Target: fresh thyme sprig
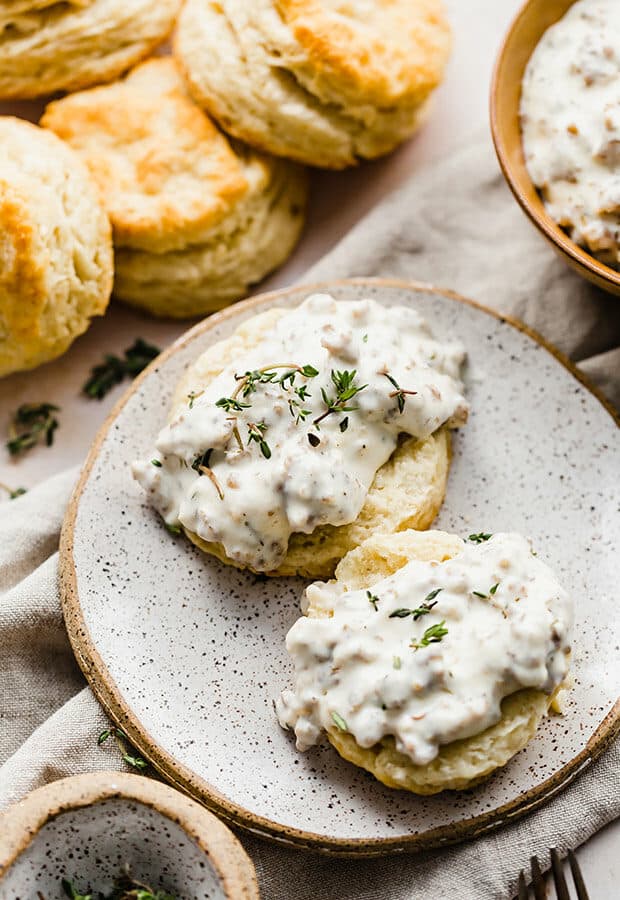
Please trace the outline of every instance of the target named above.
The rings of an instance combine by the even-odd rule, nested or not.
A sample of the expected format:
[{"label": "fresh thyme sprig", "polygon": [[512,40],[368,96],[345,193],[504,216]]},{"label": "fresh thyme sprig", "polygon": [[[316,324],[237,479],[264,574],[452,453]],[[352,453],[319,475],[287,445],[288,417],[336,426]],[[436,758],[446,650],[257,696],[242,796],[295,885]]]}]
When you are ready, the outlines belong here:
[{"label": "fresh thyme sprig", "polygon": [[433,625],[426,629],[420,641],[413,639],[410,644],[410,647],[417,651],[418,649],[429,646],[432,643],[440,642],[447,633],[448,635],[448,630],[445,626],[445,620],[442,621]]},{"label": "fresh thyme sprig", "polygon": [[113,737],[121,754],[122,759],[131,767],[141,772],[145,771],[148,767],[148,763],[144,758],[137,754],[129,742],[127,735],[119,728],[115,726],[110,726],[99,734],[97,741],[98,746],[102,745],[111,737]]},{"label": "fresh thyme sprig", "polygon": [[5,491],[8,495],[9,499],[12,500],[27,493],[27,489],[23,487],[11,488],[7,485],[0,482],[0,489]]},{"label": "fresh thyme sprig", "polygon": [[59,412],[59,407],[49,403],[39,404],[22,404],[14,414],[9,430],[9,439],[6,444],[9,453],[14,456],[32,448],[38,444],[42,443],[49,447],[53,444],[54,434],[59,425],[58,421],[52,413]]},{"label": "fresh thyme sprig", "polygon": [[234,411],[235,412],[239,412],[246,408],[250,408],[251,404],[242,402],[233,397],[223,397],[218,400],[215,405],[218,407],[223,409],[228,412]]},{"label": "fresh thyme sprig", "polygon": [[470,534],[467,539],[469,541],[478,544],[488,541],[493,535],[490,533],[485,533],[481,532],[474,534]]},{"label": "fresh thyme sprig", "polygon": [[397,609],[390,614],[389,618],[405,618],[411,615],[415,622],[424,615],[428,614],[438,602],[435,598],[444,588],[437,588],[429,593],[419,607],[413,609],[407,608],[401,608]]},{"label": "fresh thyme sprig", "polygon": [[355,386],[356,370],[332,370],[330,377],[335,389],[335,395],[330,397],[323,387],[320,394],[327,409],[313,421],[315,428],[330,414],[356,411],[359,407],[347,405],[350,400],[367,387],[367,385]]},{"label": "fresh thyme sprig", "polygon": [[[313,378],[319,374],[317,369],[308,364],[301,366],[294,364],[274,364],[257,370],[247,371],[242,375],[235,376],[238,383],[232,397],[236,398],[240,394],[244,398],[256,391],[259,384],[273,383],[277,380],[278,384],[286,390],[287,386],[292,387],[297,375],[300,374],[307,378]],[[276,370],[284,369],[286,370],[279,378]]]},{"label": "fresh thyme sprig", "polygon": [[92,368],[90,377],[84,385],[82,390],[88,397],[99,400],[106,396],[109,391],[126,378],[133,378],[143,370],[161,351],[155,345],[150,345],[141,338],[137,338],[132,346],[125,350],[122,358],[112,354],[105,354],[103,362]]},{"label": "fresh thyme sprig", "polygon": [[262,454],[267,460],[271,457],[271,450],[267,442],[264,438],[264,435],[268,428],[265,422],[260,422],[258,423],[249,423],[247,427],[248,429],[248,443],[254,442],[258,443]]},{"label": "fresh thyme sprig", "polygon": [[402,414],[405,408],[406,396],[413,396],[417,394],[417,391],[408,390],[402,389],[393,376],[386,372],[381,373],[388,379],[395,389],[394,391],[389,394],[389,398],[396,398],[399,411]]}]

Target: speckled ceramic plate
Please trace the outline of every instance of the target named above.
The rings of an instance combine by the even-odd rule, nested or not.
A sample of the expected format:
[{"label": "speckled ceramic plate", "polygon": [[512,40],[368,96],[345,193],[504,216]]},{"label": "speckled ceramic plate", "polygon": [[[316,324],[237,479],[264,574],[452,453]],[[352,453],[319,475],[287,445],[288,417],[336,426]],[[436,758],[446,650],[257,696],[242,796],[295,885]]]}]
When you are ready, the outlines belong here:
[{"label": "speckled ceramic plate", "polygon": [[308,286],[267,295],[237,305],[201,323],[170,348],[133,385],[98,436],[73,499],[62,536],[62,591],[67,626],[77,658],[104,707],[160,772],[228,820],[281,841],[331,852],[373,854],[432,846],[469,837],[499,825],[543,802],[591,762],[620,729],[616,656],[620,636],[615,592],[620,523],[614,498],[620,465],[617,427],[609,410],[558,354],[525,329],[450,293],[398,282],[359,280],[318,286],[343,300],[371,296],[386,306],[413,303],[431,323],[438,337],[460,337],[470,355],[466,378],[472,413],[468,425],[456,437],[448,492],[437,526],[452,532],[516,530],[529,535],[575,596],[577,612],[574,659],[575,683],[564,718],[549,717],[529,745],[507,767],[475,790],[423,798],[389,789],[339,757],[328,744],[301,755],[275,719],[271,701],[290,680],[291,670],[284,647],[285,634],[297,617],[303,580],[257,578],[220,564],[165,530],[130,476],[130,461],[147,454],[164,420],[173,389],[188,365],[210,344],[228,336],[242,320],[273,305],[298,303],[312,291]]}]

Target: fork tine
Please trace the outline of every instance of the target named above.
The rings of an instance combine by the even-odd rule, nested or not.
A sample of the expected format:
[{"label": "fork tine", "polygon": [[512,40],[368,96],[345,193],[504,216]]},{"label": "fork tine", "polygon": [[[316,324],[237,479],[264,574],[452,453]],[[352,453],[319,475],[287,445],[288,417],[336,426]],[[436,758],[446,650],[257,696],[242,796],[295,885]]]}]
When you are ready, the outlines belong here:
[{"label": "fork tine", "polygon": [[528,900],[528,894],[527,885],[524,873],[522,869],[519,874],[518,885],[518,900]]},{"label": "fork tine", "polygon": [[531,860],[532,884],[534,892],[535,900],[546,900],[547,894],[543,878],[538,860],[536,856],[532,856]]},{"label": "fork tine", "polygon": [[567,884],[563,872],[562,865],[562,861],[556,848],[552,848],[550,852],[554,882],[558,900],[570,900]]},{"label": "fork tine", "polygon": [[568,854],[569,865],[571,869],[572,875],[576,890],[578,900],[589,900],[589,897],[577,859],[573,851],[569,849]]}]

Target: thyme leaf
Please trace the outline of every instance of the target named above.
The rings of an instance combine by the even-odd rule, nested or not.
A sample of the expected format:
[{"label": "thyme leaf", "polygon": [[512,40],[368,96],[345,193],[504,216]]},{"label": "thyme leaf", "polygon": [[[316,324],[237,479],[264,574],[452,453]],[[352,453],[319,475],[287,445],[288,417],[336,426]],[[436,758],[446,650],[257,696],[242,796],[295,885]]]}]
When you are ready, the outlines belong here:
[{"label": "thyme leaf", "polygon": [[384,375],[390,382],[394,386],[395,390],[389,394],[389,398],[396,398],[399,412],[402,414],[404,410],[407,395],[416,395],[417,391],[406,390],[400,387],[400,386],[393,376],[384,371]]},{"label": "thyme leaf", "polygon": [[265,422],[261,422],[257,423],[248,423],[248,443],[253,441],[259,444],[262,455],[268,460],[271,456],[271,450],[267,442],[264,438],[264,435],[268,428]]},{"label": "thyme leaf", "polygon": [[375,611],[379,611],[377,605],[379,601],[379,597],[371,593],[371,591],[367,590],[366,593],[369,602],[373,607]]},{"label": "thyme leaf", "polygon": [[141,372],[161,352],[159,348],[146,342],[141,338],[137,338],[132,346],[126,349],[122,358],[112,354],[106,354],[102,362],[92,368],[90,377],[83,386],[82,392],[91,398],[101,400],[114,387],[126,378],[133,378]]},{"label": "thyme leaf", "polygon": [[214,404],[218,407],[223,409],[228,412],[234,411],[239,412],[246,408],[250,408],[251,404],[242,402],[233,397],[222,397]]},{"label": "thyme leaf", "polygon": [[478,544],[488,541],[493,535],[490,533],[485,533],[481,532],[474,534],[470,534],[467,539],[469,541]]},{"label": "thyme leaf", "polygon": [[[115,881],[111,894],[97,893],[99,900],[176,900],[172,895],[162,890],[155,890],[148,885],[133,878],[127,865],[125,866],[120,876]],[[94,896],[89,887],[89,892],[85,894],[80,893],[68,879],[62,878],[61,883],[65,895],[72,900],[93,900]],[[44,900],[43,895],[38,895]]]},{"label": "thyme leaf", "polygon": [[390,614],[389,618],[405,618],[411,615],[415,622],[424,615],[428,614],[438,602],[435,598],[444,588],[437,588],[429,593],[419,607],[413,609],[405,608],[400,608],[394,611]]},{"label": "thyme leaf", "polygon": [[7,485],[0,482],[0,489],[5,491],[8,495],[9,499],[12,500],[27,493],[27,489],[23,487],[12,488]]},{"label": "thyme leaf", "polygon": [[59,412],[59,407],[50,403],[22,404],[14,414],[9,430],[9,439],[5,445],[12,457],[32,448],[38,444],[44,444],[49,447],[53,444],[54,434],[59,425],[58,421],[52,413]]},{"label": "thyme leaf", "polygon": [[331,712],[331,717],[338,729],[343,732],[348,731],[348,727],[346,722],[342,716],[338,713],[334,711]]},{"label": "thyme leaf", "polygon": [[409,645],[416,651],[433,643],[440,642],[447,633],[448,635],[448,630],[445,626],[445,620],[442,621],[433,625],[426,629],[420,641],[413,639]]},{"label": "thyme leaf", "polygon": [[103,745],[110,737],[114,738],[122,758],[127,764],[138,771],[143,772],[148,768],[149,764],[144,758],[137,754],[131,745],[127,736],[123,730],[115,726],[111,726],[102,731],[99,735],[97,741],[98,746]]}]

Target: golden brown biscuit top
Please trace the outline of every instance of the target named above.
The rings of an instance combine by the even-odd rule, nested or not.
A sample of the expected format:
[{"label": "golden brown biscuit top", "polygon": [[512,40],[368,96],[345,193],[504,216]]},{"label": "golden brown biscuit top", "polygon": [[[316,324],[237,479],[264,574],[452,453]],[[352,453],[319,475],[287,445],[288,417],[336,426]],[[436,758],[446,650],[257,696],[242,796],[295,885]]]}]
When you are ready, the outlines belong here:
[{"label": "golden brown biscuit top", "polygon": [[440,81],[451,46],[450,28],[444,13],[443,0],[322,0],[274,0],[277,11],[307,55],[321,81],[329,81],[335,90],[355,102],[361,99],[382,108],[401,102],[422,102]]},{"label": "golden brown biscuit top", "polygon": [[241,162],[224,136],[186,93],[174,60],[160,57],[141,64],[119,82],[70,95],[48,105],[41,123],[70,143],[86,161],[96,181],[113,226],[117,244],[158,252],[181,248],[215,225],[249,189]]},{"label": "golden brown biscuit top", "polygon": [[[96,0],[69,0],[59,5],[58,0],[6,0],[1,4],[0,13],[0,31],[10,25],[20,30],[25,29],[29,30],[35,26],[41,13],[57,12],[60,5],[63,12],[77,11],[92,4]],[[54,6],[58,9],[53,10]]]}]

